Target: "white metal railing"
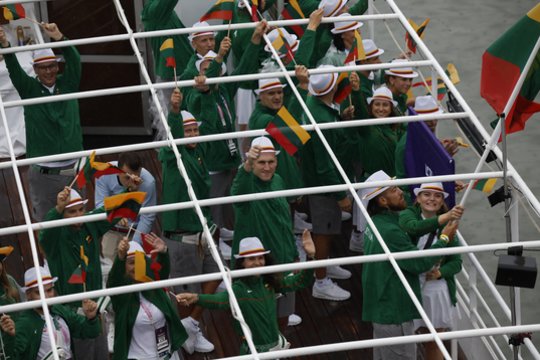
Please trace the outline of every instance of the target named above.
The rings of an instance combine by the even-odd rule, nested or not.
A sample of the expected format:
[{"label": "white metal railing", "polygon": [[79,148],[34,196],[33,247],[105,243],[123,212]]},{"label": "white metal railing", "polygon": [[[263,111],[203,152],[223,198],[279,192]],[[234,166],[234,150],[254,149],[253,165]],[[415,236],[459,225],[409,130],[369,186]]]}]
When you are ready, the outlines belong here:
[{"label": "white metal railing", "polygon": [[[299,100],[312,124],[312,129],[318,133],[325,145],[336,166],[340,171],[346,184],[337,186],[340,190],[347,189],[356,200],[359,207],[366,217],[385,253],[380,255],[381,259],[376,261],[387,260],[391,262],[416,306],[430,330],[431,334],[427,335],[412,336],[398,339],[382,339],[332,345],[331,350],[326,346],[302,348],[267,354],[258,354],[254,352],[255,357],[262,358],[274,358],[291,354],[312,354],[345,349],[351,345],[355,348],[378,346],[407,342],[428,341],[437,341],[447,360],[450,356],[442,346],[441,339],[446,339],[454,336],[458,338],[464,334],[468,336],[477,336],[501,334],[516,331],[525,331],[522,329],[532,329],[536,331],[540,330],[540,325],[519,326],[510,328],[479,330],[472,330],[439,334],[435,332],[431,324],[425,315],[422,308],[397,265],[396,260],[407,254],[391,253],[387,248],[354,190],[367,187],[374,187],[377,183],[372,183],[368,186],[350,183],[327,143],[321,131],[324,127],[316,123],[314,119],[299,96]],[[141,33],[134,33],[129,27],[123,15],[123,10],[119,2],[115,0],[115,4],[120,19],[126,26],[127,34],[85,39],[73,40],[51,44],[32,45],[21,49],[13,48],[6,50],[0,50],[0,54],[18,51],[49,47],[62,47],[71,44],[84,44],[108,41],[130,40],[146,79],[147,85],[102,90],[98,92],[80,92],[67,95],[54,96],[47,99],[49,101],[60,101],[72,98],[80,98],[150,90],[158,108],[160,107],[155,95],[156,89],[175,87],[174,82],[162,84],[153,84],[150,80],[134,39],[185,33],[202,30],[199,28],[195,29],[191,28]],[[449,89],[455,94],[457,99],[465,110],[462,117],[469,117],[487,141],[489,136],[461,96],[457,91],[433,56],[414,32],[402,14],[392,0],[387,0],[395,14],[388,14],[351,17],[351,19],[364,20],[398,19],[417,43],[419,48],[428,60],[409,63],[407,66],[432,66],[439,77],[443,79]],[[65,300],[72,297],[85,297],[96,293],[115,294],[117,290],[125,291],[137,291],[165,286],[161,282],[174,281],[180,283],[187,280],[193,280],[193,282],[204,281],[205,276],[198,277],[166,280],[150,284],[134,285],[128,288],[106,289],[86,294],[79,294],[64,296],[54,299],[43,299],[43,287],[40,280],[39,287],[42,299],[38,302],[47,313],[47,304]],[[240,200],[232,197],[208,200],[199,200],[195,198],[182,164],[180,154],[176,153],[179,169],[186,179],[190,193],[191,202],[188,207],[195,207],[201,221],[204,225],[205,221],[199,207],[214,201],[229,201]],[[41,224],[31,224],[27,207],[23,206],[26,224],[21,228],[15,227],[0,230],[12,231],[17,228],[17,232],[26,230],[31,238],[34,263],[37,264],[37,257],[32,230],[42,228]],[[535,209],[540,212],[540,205],[518,173],[510,166],[508,175],[512,177],[527,197]],[[11,166],[15,174],[17,185],[21,198],[21,203],[26,204],[17,165],[21,166],[25,161],[16,161],[11,143],[9,141],[11,160],[5,167]],[[345,258],[319,261],[309,265],[317,268],[323,264],[336,264],[359,263],[370,261],[370,255],[351,258]],[[45,102],[41,99],[31,99],[15,102],[3,103],[0,97],[0,113],[7,131],[7,126],[4,108],[14,106],[35,104]],[[246,80],[249,75],[253,79],[258,79],[266,77],[286,77],[291,84],[293,91],[295,90],[290,79],[291,72],[286,72],[274,50],[274,55],[283,70],[276,75],[260,74],[244,75]],[[221,273],[215,276],[224,280],[230,292],[230,285],[214,244],[210,244],[212,253],[220,267]],[[377,66],[340,67],[335,71],[365,70],[381,68],[398,67],[393,64],[382,64]],[[286,25],[307,23],[307,19],[291,21],[270,22],[274,25]],[[168,130],[169,140],[163,142],[162,146],[168,145],[175,149],[172,144],[181,144],[183,140],[174,140]],[[229,81],[237,81],[234,76],[229,78],[221,78],[209,79],[208,83],[221,83]],[[161,205],[150,208],[145,208],[141,212],[153,210],[153,212],[165,211],[166,206]],[[255,27],[255,24],[232,24],[230,29]],[[257,194],[262,198],[280,196],[284,196],[285,191],[272,194]],[[280,265],[285,269],[302,268],[306,264]],[[411,183],[411,179],[388,182],[392,185]],[[4,309],[8,310],[12,307],[33,305],[30,303],[0,307],[0,311]],[[123,147],[116,147],[115,149],[123,148],[121,150],[136,149],[138,145],[130,145]],[[85,217],[87,221],[94,221],[102,219],[96,215]],[[415,251],[411,256],[426,256],[426,251]],[[466,179],[485,178],[483,174],[473,174]],[[494,248],[506,249],[509,244],[493,244]],[[228,25],[208,27],[213,30],[230,28]],[[193,86],[192,80],[178,83],[182,86]],[[258,274],[268,271],[276,270],[269,266],[269,269],[257,269]],[[230,133],[224,136],[244,137],[245,134]],[[310,193],[313,189],[322,190],[317,188],[299,191],[295,193]],[[64,220],[58,220],[53,226],[62,226]],[[532,242],[522,244],[526,247],[533,246],[538,244]],[[472,247],[460,249],[464,252],[474,251]],[[495,148],[494,151],[500,160],[501,156],[499,149]],[[78,157],[88,155],[88,152],[78,152]],[[332,22],[337,19],[326,18],[322,22]],[[162,111],[160,111],[162,122],[167,123]],[[11,1],[0,1],[0,5],[11,3]],[[453,176],[444,176],[444,180],[453,179]],[[34,163],[35,159],[30,159],[27,164]],[[313,75],[318,70],[309,70]],[[415,182],[426,181],[426,177]],[[323,186],[325,192],[332,191]],[[246,336],[250,342],[248,329]],[[267,36],[264,40],[270,45]],[[400,119],[404,121],[409,121],[412,119]],[[179,206],[186,206],[182,202]],[[255,197],[250,195],[251,200]],[[447,251],[452,249],[442,249]],[[46,326],[50,326],[49,321]]]}]

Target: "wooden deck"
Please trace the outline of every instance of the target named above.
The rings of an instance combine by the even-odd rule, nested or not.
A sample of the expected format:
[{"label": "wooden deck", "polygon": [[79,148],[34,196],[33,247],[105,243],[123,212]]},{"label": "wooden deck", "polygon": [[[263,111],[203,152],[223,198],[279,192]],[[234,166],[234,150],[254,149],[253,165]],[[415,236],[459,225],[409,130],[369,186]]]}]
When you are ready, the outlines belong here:
[{"label": "wooden deck", "polygon": [[[366,339],[371,339],[372,331],[371,324],[361,321],[362,297],[361,274],[361,264],[347,267],[352,273],[352,279],[338,281],[341,286],[351,292],[351,299],[343,302],[323,301],[312,297],[310,288],[297,293],[296,313],[302,317],[302,323],[295,327],[288,327],[283,333],[292,344],[292,348]],[[212,353],[202,354],[184,355],[187,360],[214,359],[238,354],[240,342],[232,327],[232,317],[228,311],[204,311],[204,324],[208,339],[217,347]],[[0,177],[0,228],[24,223],[19,196],[18,197],[12,170],[1,170]],[[24,270],[32,265],[30,249],[27,233],[9,236],[0,237],[0,246],[11,245],[15,246],[15,252],[6,260],[9,271],[21,284]],[[159,194],[161,194],[161,168],[155,149],[139,153],[143,158],[144,166],[155,176]],[[372,349],[344,352],[338,352],[317,356],[309,356],[309,359],[367,359],[372,359]],[[342,237],[334,243],[333,250],[334,257],[356,255],[348,250],[348,241],[351,228],[350,221],[343,223]],[[90,200],[89,209],[92,207],[93,189],[89,188],[85,191]],[[115,155],[101,156],[99,161],[109,161],[117,159]],[[28,200],[28,185],[25,180],[25,192]],[[26,169],[22,167],[23,179],[25,179]],[[159,232],[159,220],[155,229]],[[462,353],[459,359],[465,359]]]}]

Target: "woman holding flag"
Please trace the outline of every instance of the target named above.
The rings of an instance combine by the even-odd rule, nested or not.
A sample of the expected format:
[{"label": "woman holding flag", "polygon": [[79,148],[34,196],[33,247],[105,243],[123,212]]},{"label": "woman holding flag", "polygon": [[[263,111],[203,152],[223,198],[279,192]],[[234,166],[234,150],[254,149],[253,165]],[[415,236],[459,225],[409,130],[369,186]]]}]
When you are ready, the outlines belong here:
[{"label": "woman holding flag", "polygon": [[[115,314],[114,360],[136,359],[155,360],[180,359],[178,351],[188,336],[182,324],[175,308],[167,294],[163,289],[155,289],[112,296],[112,302]],[[118,253],[109,276],[107,287],[123,286],[140,282],[153,281],[154,276],[147,265],[147,258],[142,246],[135,242],[129,242],[126,236],[119,244]],[[157,261],[161,266],[159,273],[161,280],[169,277],[170,264],[167,247],[162,239],[149,233],[145,238],[152,246],[151,254],[157,253]]]}]

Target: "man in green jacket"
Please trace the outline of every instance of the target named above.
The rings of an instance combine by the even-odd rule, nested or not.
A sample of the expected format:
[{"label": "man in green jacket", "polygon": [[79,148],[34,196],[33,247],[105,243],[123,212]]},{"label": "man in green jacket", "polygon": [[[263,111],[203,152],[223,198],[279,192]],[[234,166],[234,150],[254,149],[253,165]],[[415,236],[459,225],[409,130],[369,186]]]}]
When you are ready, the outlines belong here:
[{"label": "man in green jacket", "polygon": [[[98,290],[103,288],[103,281],[100,258],[100,240],[104,234],[112,228],[114,224],[104,220],[96,222],[80,223],[72,225],[45,229],[40,232],[39,241],[45,255],[51,273],[59,279],[56,287],[58,294],[63,295],[78,293],[85,291]],[[67,187],[57,195],[57,205],[48,212],[46,217],[46,221],[76,217],[85,215],[85,205],[88,200],[83,200],[75,190]],[[107,336],[103,332],[97,339],[75,340],[75,351],[78,359],[103,359],[108,357]],[[84,255],[88,260],[86,267],[86,279],[84,284],[70,283],[69,279],[78,267],[82,266]],[[103,208],[99,208],[87,214],[103,213]],[[70,305],[75,308],[79,307],[80,303],[71,303]]]},{"label": "man in green jacket", "polygon": [[[74,99],[60,102],[24,106],[26,134],[27,157],[37,157],[83,150],[78,100]],[[28,76],[20,65],[15,54],[6,54],[4,57],[11,81],[22,99],[41,97],[71,93],[79,91],[81,72],[80,55],[74,46],[63,48],[65,67],[63,74],[59,74],[58,59],[51,49],[36,50],[33,54],[33,65],[36,77]],[[72,181],[75,174],[76,160],[68,160],[48,163],[43,162],[31,166],[28,175],[34,218],[41,222],[49,209],[54,206],[56,194]],[[60,41],[66,39],[55,23],[45,23],[40,26],[50,38],[56,41]],[[10,46],[4,31],[0,27],[0,47],[5,48]]]},{"label": "man in green jacket", "polygon": [[[8,315],[3,315],[0,319],[1,330],[9,336],[3,336],[5,349],[11,358],[21,360],[47,359],[52,358],[52,348],[44,317],[43,309],[39,307],[34,309],[23,311],[14,323]],[[74,338],[84,339],[97,337],[101,329],[101,323],[97,313],[98,307],[94,301],[88,300],[83,300],[82,305],[83,316],[78,314],[69,307],[61,305],[54,305],[49,307],[50,319],[53,327],[56,346],[60,359],[82,359],[74,354],[73,345]],[[58,280],[55,276],[54,279],[45,267],[34,268],[27,269],[24,276],[27,301],[35,301],[40,300],[37,278],[41,277],[46,299],[55,297],[54,283]]]},{"label": "man in green jacket", "polygon": [[[394,269],[388,260],[364,264],[362,274],[363,296],[362,321],[369,321],[373,322],[373,337],[378,338],[414,335],[413,319],[420,317],[419,313]],[[362,199],[367,201],[367,209],[379,233],[391,252],[413,251],[417,249],[410,237],[399,225],[399,211],[404,210],[407,206],[400,188],[395,186],[381,186],[374,188],[364,188]],[[435,257],[398,260],[398,264],[417,299],[421,300],[421,295],[418,275],[430,269],[441,258]],[[385,360],[396,359],[416,360],[416,344],[408,344],[379,347],[374,349],[374,358]],[[385,253],[369,225],[364,233],[364,250],[366,255]],[[444,228],[440,237],[431,245],[433,249],[446,247],[453,237],[457,229],[457,223],[450,223]],[[365,182],[384,181],[392,179],[382,170],[370,176]]]}]

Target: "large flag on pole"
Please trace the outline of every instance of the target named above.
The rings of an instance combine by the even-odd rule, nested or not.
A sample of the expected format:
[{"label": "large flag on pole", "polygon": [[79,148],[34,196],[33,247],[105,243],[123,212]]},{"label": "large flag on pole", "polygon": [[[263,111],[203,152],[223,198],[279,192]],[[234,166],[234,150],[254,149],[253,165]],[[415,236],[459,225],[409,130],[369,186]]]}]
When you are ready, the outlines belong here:
[{"label": "large flag on pole", "polygon": [[[431,18],[427,18],[419,27],[413,20],[409,19],[408,20],[409,24],[410,24],[420,38],[422,39],[424,35],[425,30]],[[417,46],[416,42],[414,40],[409,33],[408,31],[405,36],[406,44],[408,48],[412,53],[416,54]]]},{"label": "large flag on pole", "polygon": [[286,108],[283,105],[273,120],[273,121],[268,124],[265,130],[275,139],[288,154],[293,155],[295,154],[299,147],[303,146],[310,138],[309,133],[303,129]]},{"label": "large flag on pole", "polygon": [[200,18],[200,22],[212,19],[221,19],[227,21],[231,20],[233,17],[233,13],[235,5],[234,0],[219,0]]},{"label": "large flag on pole", "polygon": [[[408,178],[415,177],[446,175],[450,175],[455,174],[455,163],[451,156],[449,155],[440,142],[430,130],[424,122],[412,122],[408,124],[405,152],[405,170]],[[455,205],[455,182],[444,182],[443,185],[445,190],[449,195],[446,202],[449,209]]]},{"label": "large flag on pole", "polygon": [[540,36],[540,3],[539,3],[492,44],[484,53],[482,59],[482,69],[480,91],[481,95],[498,114],[502,113],[530,56],[536,56],[518,95],[510,111],[506,115],[506,127],[507,133],[523,130],[526,122],[534,113],[540,111],[540,104],[534,101],[540,90],[540,53],[531,54]]}]

